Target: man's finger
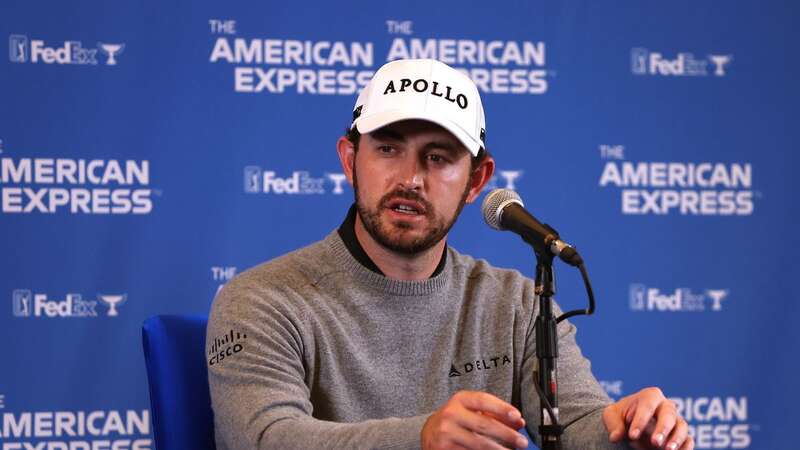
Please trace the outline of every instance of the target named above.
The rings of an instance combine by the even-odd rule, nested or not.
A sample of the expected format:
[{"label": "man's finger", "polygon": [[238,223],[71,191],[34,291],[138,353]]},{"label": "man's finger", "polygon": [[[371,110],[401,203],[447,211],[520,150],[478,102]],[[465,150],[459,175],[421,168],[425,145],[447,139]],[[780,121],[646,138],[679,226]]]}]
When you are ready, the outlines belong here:
[{"label": "man's finger", "polygon": [[639,401],[636,406],[630,426],[628,435],[631,440],[636,440],[640,438],[654,415],[656,406],[653,402],[647,401]]},{"label": "man's finger", "polygon": [[484,411],[479,411],[476,413],[487,415],[487,416],[504,423],[513,429],[518,430],[525,426],[525,422],[524,417],[520,417],[520,418],[516,423],[512,423],[504,422],[502,417],[497,417],[492,413]]},{"label": "man's finger", "polygon": [[677,423],[672,432],[667,440],[666,449],[669,450],[676,450],[682,446],[687,439],[688,435],[688,424],[682,418],[677,421]]},{"label": "man's finger", "polygon": [[657,422],[654,429],[654,432],[651,436],[651,444],[659,448],[663,446],[666,442],[667,437],[671,434],[677,422],[678,417],[677,412],[671,401],[663,401],[656,410]]},{"label": "man's finger", "polygon": [[519,410],[512,405],[488,393],[476,391],[460,391],[452,397],[466,408],[473,411],[487,412],[500,421],[511,427],[519,427],[520,420],[522,416]]},{"label": "man's finger", "polygon": [[695,447],[694,444],[693,438],[689,435],[680,448],[680,450],[694,450]]},{"label": "man's finger", "polygon": [[519,448],[523,448],[527,447],[528,443],[524,436],[514,430],[503,423],[496,420],[487,414],[480,414],[465,409],[462,414],[458,414],[456,418],[456,423],[466,429],[492,439],[508,446]]},{"label": "man's finger", "polygon": [[602,415],[603,421],[609,435],[610,442],[618,442],[624,437],[626,428],[624,418],[623,411],[615,403],[605,408]]},{"label": "man's finger", "polygon": [[502,446],[498,443],[486,437],[461,427],[453,427],[453,429],[449,431],[448,436],[449,440],[456,445],[471,450],[506,450],[507,448]]}]

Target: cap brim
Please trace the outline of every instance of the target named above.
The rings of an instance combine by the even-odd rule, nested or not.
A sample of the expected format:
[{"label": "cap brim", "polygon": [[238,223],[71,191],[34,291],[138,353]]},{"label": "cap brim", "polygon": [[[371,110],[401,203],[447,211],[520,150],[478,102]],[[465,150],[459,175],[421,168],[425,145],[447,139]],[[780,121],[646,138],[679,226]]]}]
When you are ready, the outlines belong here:
[{"label": "cap brim", "polygon": [[401,110],[389,110],[366,116],[359,117],[355,122],[355,126],[360,133],[367,134],[389,124],[404,120],[418,119],[432,122],[444,128],[456,137],[467,149],[473,156],[477,156],[482,144],[472,139],[467,132],[453,122],[447,120],[443,120],[435,115]]}]

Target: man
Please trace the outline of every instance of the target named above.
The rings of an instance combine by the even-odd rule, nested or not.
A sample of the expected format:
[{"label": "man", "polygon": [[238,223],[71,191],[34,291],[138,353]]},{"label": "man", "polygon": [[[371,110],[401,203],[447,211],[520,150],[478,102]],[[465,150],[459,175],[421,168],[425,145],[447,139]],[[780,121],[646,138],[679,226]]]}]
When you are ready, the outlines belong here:
[{"label": "man", "polygon": [[[525,425],[535,440],[541,412],[532,377],[535,363],[535,333],[531,333],[536,311],[533,282],[516,271],[497,269],[446,246],[446,235],[466,203],[474,202],[494,171],[494,160],[484,151],[485,121],[477,88],[465,75],[433,59],[390,62],[380,69],[358,97],[349,134],[337,141],[337,150],[346,176],[354,188],[356,201],[341,227],[317,243],[251,269],[230,282],[215,299],[209,322],[208,341],[241,335],[239,351],[208,368],[219,449],[359,448],[488,449],[527,447],[528,441],[516,431]],[[686,423],[659,390],[651,387],[611,405],[574,342],[575,328],[566,321],[558,325],[560,422],[567,427],[562,438],[565,449],[612,448],[627,440],[636,448],[693,449]]]}]

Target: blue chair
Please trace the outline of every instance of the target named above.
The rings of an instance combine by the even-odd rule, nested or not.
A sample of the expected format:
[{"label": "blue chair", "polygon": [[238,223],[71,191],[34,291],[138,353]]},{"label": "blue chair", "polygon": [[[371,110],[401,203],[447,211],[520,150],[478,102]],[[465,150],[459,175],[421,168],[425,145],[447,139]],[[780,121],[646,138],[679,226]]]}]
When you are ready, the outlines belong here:
[{"label": "blue chair", "polygon": [[159,450],[215,450],[214,428],[209,389],[205,353],[205,342],[207,317],[164,315],[148,318],[143,324],[143,345],[148,377],[155,447]]}]

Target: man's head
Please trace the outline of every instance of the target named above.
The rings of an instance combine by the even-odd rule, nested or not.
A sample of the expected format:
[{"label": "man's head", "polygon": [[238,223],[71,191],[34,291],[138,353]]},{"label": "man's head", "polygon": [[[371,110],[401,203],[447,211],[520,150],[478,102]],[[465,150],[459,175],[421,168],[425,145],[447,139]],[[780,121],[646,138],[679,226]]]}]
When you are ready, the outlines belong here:
[{"label": "man's head", "polygon": [[428,60],[390,62],[379,70],[359,97],[354,110],[354,121],[345,137],[340,138],[337,148],[348,180],[353,184],[358,212],[356,227],[362,226],[371,239],[387,250],[402,254],[415,254],[429,249],[442,241],[458,216],[465,203],[474,201],[493,172],[494,164],[484,149],[485,126],[480,98],[474,84],[466,76],[439,62]]}]

